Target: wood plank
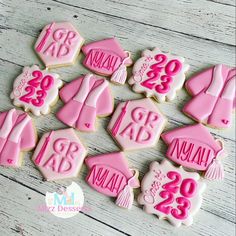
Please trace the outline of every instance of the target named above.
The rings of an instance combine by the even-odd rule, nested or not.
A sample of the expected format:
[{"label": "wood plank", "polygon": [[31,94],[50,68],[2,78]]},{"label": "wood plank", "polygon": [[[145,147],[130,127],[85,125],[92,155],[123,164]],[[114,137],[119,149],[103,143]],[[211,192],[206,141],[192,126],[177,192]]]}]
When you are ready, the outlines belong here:
[{"label": "wood plank", "polygon": [[66,220],[53,216],[51,213],[40,210],[40,207],[45,206],[45,196],[21,185],[0,175],[0,189],[1,187],[0,196],[1,200],[0,217],[1,226],[0,229],[0,234],[9,236],[18,234],[21,235],[101,235],[99,236],[108,235],[126,235],[85,215],[86,214],[80,213],[74,217]]},{"label": "wood plank", "polygon": [[231,6],[219,4],[215,2],[203,0],[194,1],[192,0],[188,1],[182,0],[175,1],[169,0],[163,1],[147,0],[143,1],[121,0],[116,0],[110,1],[104,0],[100,0],[98,4],[90,4],[85,0],[77,2],[72,0],[63,1],[61,0],[51,0],[54,2],[59,3],[65,6],[69,6],[80,9],[92,10],[94,13],[107,14],[111,16],[118,17],[140,23],[144,25],[149,25],[176,32],[184,34],[220,42],[228,44],[235,45],[235,33],[234,29],[235,23],[235,9]]}]

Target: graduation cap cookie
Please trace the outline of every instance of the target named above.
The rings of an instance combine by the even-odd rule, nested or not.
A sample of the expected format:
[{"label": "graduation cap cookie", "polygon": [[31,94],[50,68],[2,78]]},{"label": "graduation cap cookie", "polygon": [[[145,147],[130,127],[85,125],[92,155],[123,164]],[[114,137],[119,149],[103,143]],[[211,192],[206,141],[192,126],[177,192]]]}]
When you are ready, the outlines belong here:
[{"label": "graduation cap cookie", "polygon": [[126,160],[123,152],[117,152],[115,153],[111,153],[99,155],[91,157],[85,159],[85,162],[89,169],[89,172],[86,178],[87,183],[93,188],[99,192],[105,195],[117,198],[116,203],[118,206],[130,209],[132,207],[133,199],[134,199],[133,188],[138,188],[140,185],[138,178],[138,171],[130,169]]},{"label": "graduation cap cookie", "polygon": [[83,62],[83,65],[92,71],[100,75],[105,76],[111,76],[111,81],[118,84],[124,84],[126,80],[127,74],[126,67],[132,64],[132,61],[130,57],[130,53],[123,50],[118,41],[114,38],[110,38],[90,43],[82,47],[82,50],[86,57]]},{"label": "graduation cap cookie", "polygon": [[205,172],[205,178],[213,180],[216,179],[223,179],[224,175],[223,167],[220,161],[220,157],[226,154],[223,148],[223,144],[221,140],[215,140],[206,127],[200,124],[191,125],[180,128],[175,129],[164,133],[161,136],[164,142],[168,145],[168,149],[166,155],[168,158],[182,166],[192,169]]}]

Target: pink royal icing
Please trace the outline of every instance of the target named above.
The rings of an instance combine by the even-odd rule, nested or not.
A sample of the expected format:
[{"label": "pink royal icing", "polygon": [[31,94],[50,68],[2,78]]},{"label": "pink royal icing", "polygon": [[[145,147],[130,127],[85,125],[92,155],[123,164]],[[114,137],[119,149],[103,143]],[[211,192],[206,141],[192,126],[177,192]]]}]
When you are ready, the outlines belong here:
[{"label": "pink royal icing", "polygon": [[126,67],[132,64],[132,61],[129,53],[123,50],[118,41],[114,38],[106,39],[90,43],[82,47],[82,50],[86,57],[83,62],[84,66],[96,73],[101,75],[108,76],[112,76],[111,81],[120,84],[124,84],[127,76]]},{"label": "pink royal icing", "polygon": [[42,60],[47,67],[57,67],[65,65],[71,65],[74,61],[79,53],[81,47],[84,41],[82,37],[72,24],[68,22],[53,22],[53,23],[46,25],[40,34],[38,39],[35,45],[35,50]]},{"label": "pink royal icing", "polygon": [[124,150],[128,150],[139,149],[143,148],[152,147],[156,144],[163,129],[166,123],[166,119],[164,115],[160,112],[156,105],[149,98],[144,98],[144,99],[128,101],[120,103],[117,107],[108,126],[108,130],[112,136],[122,148]]},{"label": "pink royal icing", "polygon": [[47,133],[42,136],[32,158],[35,164],[46,179],[50,181],[53,180],[76,177],[83,163],[87,151],[71,127],[70,129],[66,129],[53,131]]},{"label": "pink royal icing", "polygon": [[8,111],[0,113],[0,165],[4,166],[13,167],[19,167],[21,164],[20,153],[24,151],[32,149],[36,144],[36,135],[32,120],[31,120],[30,116],[26,113],[22,111],[12,109]]},{"label": "pink royal icing", "polygon": [[222,142],[218,140],[215,140],[208,130],[204,126],[200,124],[190,125],[185,127],[179,128],[163,133],[161,136],[164,142],[168,145],[168,149],[166,155],[168,158],[182,166],[196,170],[203,171],[207,171],[216,158],[219,160],[220,155],[222,156],[223,149]]},{"label": "pink royal icing", "polygon": [[58,97],[59,89],[63,84],[58,75],[54,73],[51,73],[46,70],[40,70],[38,66],[34,65],[30,67],[24,67],[23,72],[15,80],[13,86],[13,90],[11,94],[11,99],[13,99],[13,104],[16,106],[20,106],[24,107],[25,111],[31,111],[34,115],[38,116],[42,114],[48,114],[50,111],[50,107],[54,104]]},{"label": "pink royal icing", "polygon": [[141,184],[141,193],[138,198],[138,202],[142,205],[144,205],[144,210],[148,213],[157,215],[159,219],[166,219],[172,224],[177,227],[182,226],[180,224],[191,225],[193,221],[193,215],[200,209],[202,201],[202,194],[205,189],[205,184],[200,179],[199,174],[190,172],[186,172],[183,168],[176,168],[169,162],[165,160],[160,164],[157,162],[152,162],[148,173],[144,177]]},{"label": "pink royal icing", "polygon": [[167,100],[173,100],[176,95],[176,91],[182,88],[185,78],[185,74],[189,68],[189,65],[185,64],[185,58],[173,55],[168,53],[164,53],[157,48],[153,50],[146,50],[142,52],[142,57],[135,62],[133,69],[133,73],[132,77],[128,81],[130,85],[133,85],[132,89],[138,93],[145,93],[147,97],[153,97],[159,102],[163,102]]},{"label": "pink royal icing", "polygon": [[[139,183],[138,176],[137,172],[135,173],[129,168],[127,160],[125,158],[124,153],[120,152],[115,152],[117,153],[112,153],[99,155],[91,157],[85,159],[85,162],[89,169],[89,172],[86,178],[87,183],[93,188],[97,191],[105,195],[113,197],[117,197],[118,202],[117,200],[116,204],[122,207],[131,208],[132,203],[133,199],[133,188],[137,188],[140,186]],[[127,202],[129,198],[131,201]]]},{"label": "pink royal icing", "polygon": [[227,128],[231,126],[232,120],[231,121],[232,112],[235,108],[236,100],[236,68],[232,68],[224,65],[216,65],[194,76],[185,83],[186,88],[193,97],[183,108],[183,112],[188,115],[195,120],[208,125],[212,127],[219,128]]},{"label": "pink royal icing", "polygon": [[95,131],[95,122],[97,116],[106,116],[112,113],[113,109],[113,99],[110,92],[109,88],[108,83],[104,78],[99,78],[91,74],[85,75],[87,76],[82,76],[66,85],[60,90],[60,97],[65,104],[57,114],[57,118],[67,125],[75,128],[81,131]]}]

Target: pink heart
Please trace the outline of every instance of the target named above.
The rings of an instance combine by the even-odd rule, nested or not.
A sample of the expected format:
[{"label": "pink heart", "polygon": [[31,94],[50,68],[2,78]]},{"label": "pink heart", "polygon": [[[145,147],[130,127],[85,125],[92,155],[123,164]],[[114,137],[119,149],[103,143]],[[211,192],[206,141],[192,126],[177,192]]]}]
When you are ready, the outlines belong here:
[{"label": "pink heart", "polygon": [[85,123],[85,125],[88,129],[90,126],[90,124],[89,123]]},{"label": "pink heart", "polygon": [[13,160],[11,159],[7,159],[7,162],[10,164],[14,163],[13,162]]},{"label": "pink heart", "polygon": [[224,124],[228,124],[229,122],[229,120],[222,119],[222,121]]}]

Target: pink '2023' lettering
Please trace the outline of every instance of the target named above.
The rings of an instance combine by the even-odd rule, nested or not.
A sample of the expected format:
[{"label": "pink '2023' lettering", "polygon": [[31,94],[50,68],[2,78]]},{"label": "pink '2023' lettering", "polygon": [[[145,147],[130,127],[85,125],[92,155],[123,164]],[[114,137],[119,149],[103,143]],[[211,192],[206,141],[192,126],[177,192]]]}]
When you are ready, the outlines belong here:
[{"label": "pink '2023' lettering", "polygon": [[[177,219],[181,219],[182,220],[187,218],[188,216],[188,212],[191,207],[191,202],[188,200],[196,195],[197,188],[197,184],[195,180],[190,178],[184,179],[183,178],[183,181],[181,176],[178,172],[172,171],[171,171],[167,173],[167,177],[172,181],[165,184],[162,187],[164,190],[160,192],[160,197],[164,199],[163,201],[159,203],[154,207],[155,209],[164,213],[167,215],[170,214]],[[177,204],[177,210],[170,205],[174,203],[175,200]],[[182,196],[181,197],[177,197],[176,200],[174,197],[179,191]]]}]

